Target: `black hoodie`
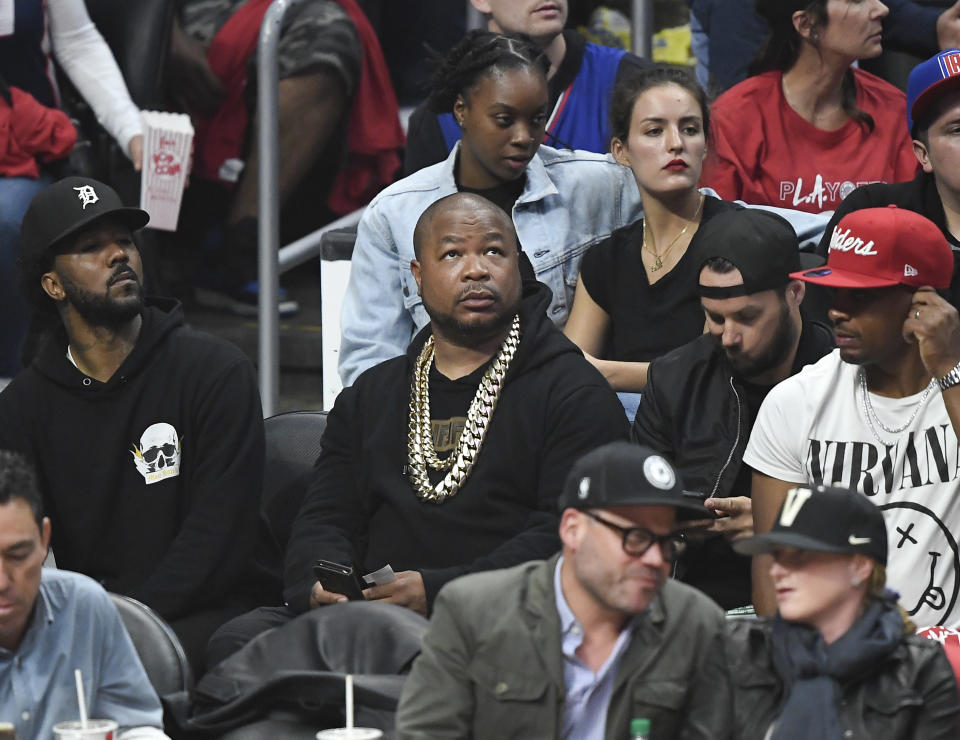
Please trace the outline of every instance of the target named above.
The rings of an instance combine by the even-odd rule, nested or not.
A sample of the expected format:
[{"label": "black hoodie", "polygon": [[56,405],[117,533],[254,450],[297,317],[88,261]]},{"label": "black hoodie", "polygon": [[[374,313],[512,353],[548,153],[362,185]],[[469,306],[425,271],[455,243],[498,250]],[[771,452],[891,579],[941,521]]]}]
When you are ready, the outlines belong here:
[{"label": "black hoodie", "polygon": [[557,498],[571,464],[586,452],[611,440],[626,439],[628,428],[622,406],[603,377],[544,315],[550,300],[549,289],[537,282],[526,283],[520,309],[521,337],[473,471],[457,493],[440,504],[420,501],[406,475],[408,410],[411,376],[415,362],[430,332],[429,324],[415,337],[406,354],[370,368],[340,394],[330,415],[313,480],[294,526],[286,557],[284,598],[295,611],[306,611],[314,578],[310,569],[317,557],[355,565],[365,573],[389,563],[395,571],[418,570],[422,576],[429,605],[445,582],[470,572],[506,567],[552,555],[559,549]]},{"label": "black hoodie", "polygon": [[231,343],[183,327],[183,312],[176,301],[155,298],[147,303],[137,344],[110,380],[103,384],[83,374],[66,356],[67,340],[63,329],[46,343],[37,359],[0,393],[0,447],[28,452],[38,465],[46,512],[52,522],[52,541],[58,566],[90,575],[110,590],[136,597],[170,620],[217,605],[232,596],[247,568],[256,538],[264,453],[262,414],[254,370],[249,360]]}]

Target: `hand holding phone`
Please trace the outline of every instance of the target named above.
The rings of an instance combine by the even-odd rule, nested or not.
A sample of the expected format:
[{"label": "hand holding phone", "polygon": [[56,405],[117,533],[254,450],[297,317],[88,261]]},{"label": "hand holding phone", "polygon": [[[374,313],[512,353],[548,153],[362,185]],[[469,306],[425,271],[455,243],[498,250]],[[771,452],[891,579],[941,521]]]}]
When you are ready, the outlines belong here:
[{"label": "hand holding phone", "polygon": [[364,600],[363,590],[364,586],[355,572],[353,567],[330,561],[318,559],[312,568],[315,576],[325,591],[345,596],[350,600]]}]

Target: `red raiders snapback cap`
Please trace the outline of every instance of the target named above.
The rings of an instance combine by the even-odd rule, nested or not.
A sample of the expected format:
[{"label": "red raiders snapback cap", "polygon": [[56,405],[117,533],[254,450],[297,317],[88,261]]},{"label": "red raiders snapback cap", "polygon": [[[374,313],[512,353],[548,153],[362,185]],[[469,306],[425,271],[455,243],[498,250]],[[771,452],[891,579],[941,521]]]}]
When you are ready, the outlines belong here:
[{"label": "red raiders snapback cap", "polygon": [[953,270],[953,258],[951,249],[940,229],[932,222],[918,213],[891,205],[885,208],[871,208],[854,211],[840,220],[831,235],[826,266],[792,273],[791,278],[835,288],[863,289],[892,286],[900,284],[916,287],[929,286],[942,290],[949,286]]}]

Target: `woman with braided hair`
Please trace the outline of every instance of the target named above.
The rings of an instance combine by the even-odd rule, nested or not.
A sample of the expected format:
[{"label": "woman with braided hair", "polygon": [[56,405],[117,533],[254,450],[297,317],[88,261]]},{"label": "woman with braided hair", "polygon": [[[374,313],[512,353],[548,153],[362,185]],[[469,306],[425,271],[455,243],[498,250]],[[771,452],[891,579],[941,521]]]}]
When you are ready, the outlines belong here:
[{"label": "woman with braided hair", "polygon": [[882,22],[889,12],[881,0],[757,0],[757,11],[770,25],[772,33],[753,70],[756,74],[722,94],[713,104],[711,149],[701,181],[723,197],[817,213],[834,210],[855,187],[872,182],[897,182],[911,179],[918,168],[904,120],[905,95],[884,80],[851,66],[856,60],[874,58],[881,53]]},{"label": "woman with braided hair", "polygon": [[516,34],[501,35],[476,30],[467,35],[437,67],[431,99],[434,109],[452,111],[463,136],[445,161],[423,169],[383,190],[369,205],[359,225],[341,321],[340,378],[349,386],[363,370],[404,352],[415,332],[429,321],[408,265],[414,257],[413,231],[420,214],[434,201],[456,192],[472,192],[493,201],[511,216],[522,249],[521,272],[546,284],[553,293],[547,314],[555,324],[564,325],[571,304],[582,255],[590,246],[641,215],[639,195],[628,170],[608,156],[578,151],[558,151],[541,145],[547,120],[547,60],[527,36]]}]

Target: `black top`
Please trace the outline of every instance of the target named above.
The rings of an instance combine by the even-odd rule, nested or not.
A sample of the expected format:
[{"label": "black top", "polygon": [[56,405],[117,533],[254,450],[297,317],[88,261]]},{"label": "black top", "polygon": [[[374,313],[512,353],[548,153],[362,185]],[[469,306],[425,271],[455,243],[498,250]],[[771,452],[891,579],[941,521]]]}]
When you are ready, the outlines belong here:
[{"label": "black top", "polygon": [[[424,102],[416,108],[409,121],[404,159],[403,175],[407,176],[423,168],[445,160],[449,153],[436,113]],[[568,29],[563,32],[566,45],[565,55],[548,85],[549,95],[548,109],[553,110],[560,96],[574,80],[580,69],[587,42],[585,38],[574,30]],[[623,56],[617,69],[617,81],[625,71],[646,67],[648,62],[628,53]],[[548,134],[543,143],[556,148],[571,148],[566,143],[552,139]]]},{"label": "black top", "polygon": [[[421,575],[430,606],[443,583],[466,573],[512,566],[529,560],[547,558],[559,549],[557,499],[570,466],[584,453],[607,442],[627,438],[627,428],[621,405],[605,380],[544,314],[551,294],[545,285],[527,282],[520,310],[521,337],[473,471],[456,494],[440,503],[421,502],[406,474],[409,392],[413,365],[431,330],[428,324],[414,339],[406,355],[383,362],[361,374],[353,385],[341,391],[329,416],[313,478],[294,525],[286,553],[284,597],[293,609],[305,612],[314,579],[310,568],[317,557],[355,565],[366,574],[389,563],[395,571],[416,569]],[[450,432],[437,428],[435,438],[452,437],[475,376],[441,383],[442,396],[431,389],[431,417],[452,419]]]},{"label": "black top", "polygon": [[[614,231],[609,237],[586,252],[581,263],[580,276],[589,295],[609,316],[611,320],[605,359],[632,362],[650,361],[687,342],[703,332],[704,316],[697,291],[699,266],[695,253],[699,232],[695,233],[686,252],[669,272],[651,285],[642,261],[643,220]],[[722,211],[740,209],[738,205],[707,196],[704,203],[701,225]]]},{"label": "black top", "polygon": [[[653,362],[648,370],[648,380],[632,430],[633,441],[650,446],[673,461],[686,489],[708,497],[750,496],[752,471],[742,459],[758,409],[770,388],[747,383],[733,376],[732,368],[717,340],[706,333]],[[751,596],[750,558],[736,554],[721,535],[693,541],[678,564],[677,577],[701,590],[726,609],[749,604]],[[791,376],[829,353],[835,346],[832,331],[827,327],[809,319],[801,312],[802,326]]]},{"label": "black top", "polygon": [[459,160],[457,163],[456,184],[459,192],[472,193],[483,197],[499,206],[512,220],[512,210],[516,201],[522,193],[526,184],[526,173],[516,179],[501,183],[491,188],[481,189],[470,188],[461,184],[459,177]]},{"label": "black top", "polygon": [[842,218],[853,211],[866,208],[883,207],[893,204],[920,214],[932,221],[942,232],[953,250],[954,268],[951,284],[943,294],[954,306],[960,308],[960,241],[949,232],[943,207],[933,174],[921,172],[912,180],[895,184],[875,183],[857,188],[839,205],[827,226],[817,251],[825,257],[828,253],[831,235],[835,227]]}]

